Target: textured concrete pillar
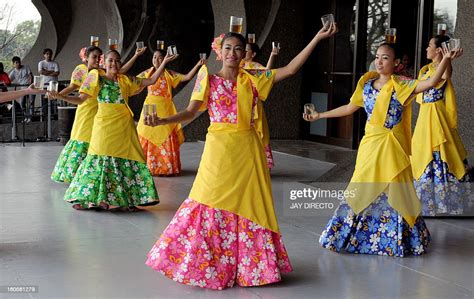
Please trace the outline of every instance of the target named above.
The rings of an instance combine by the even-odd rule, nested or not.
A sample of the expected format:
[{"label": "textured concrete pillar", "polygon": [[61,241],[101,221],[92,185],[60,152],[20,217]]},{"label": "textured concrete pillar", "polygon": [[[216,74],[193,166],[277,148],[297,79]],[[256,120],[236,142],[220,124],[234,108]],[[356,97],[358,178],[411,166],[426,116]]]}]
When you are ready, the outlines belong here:
[{"label": "textured concrete pillar", "polygon": [[472,82],[474,78],[474,29],[473,31],[474,16],[472,13],[474,10],[474,1],[470,0],[458,0],[458,8],[455,32],[455,36],[461,39],[462,46],[464,49],[464,55],[453,62],[454,71],[453,76],[453,80],[457,96],[458,114],[459,129],[461,136],[469,155],[471,166],[474,161],[474,127],[472,122],[472,118],[474,111],[472,101],[474,93],[474,86]]}]

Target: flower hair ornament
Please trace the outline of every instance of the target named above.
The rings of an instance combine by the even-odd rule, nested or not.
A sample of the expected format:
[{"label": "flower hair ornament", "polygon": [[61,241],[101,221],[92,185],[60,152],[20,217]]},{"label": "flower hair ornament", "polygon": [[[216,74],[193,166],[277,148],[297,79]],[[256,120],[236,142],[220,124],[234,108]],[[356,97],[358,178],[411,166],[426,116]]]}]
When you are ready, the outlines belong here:
[{"label": "flower hair ornament", "polygon": [[216,60],[222,60],[222,56],[221,52],[223,37],[224,39],[225,34],[218,35],[220,36],[215,37],[211,45],[212,50],[216,53]]},{"label": "flower hair ornament", "polygon": [[84,47],[80,49],[79,56],[82,62],[85,63],[86,63],[87,59],[86,54],[87,47]]}]

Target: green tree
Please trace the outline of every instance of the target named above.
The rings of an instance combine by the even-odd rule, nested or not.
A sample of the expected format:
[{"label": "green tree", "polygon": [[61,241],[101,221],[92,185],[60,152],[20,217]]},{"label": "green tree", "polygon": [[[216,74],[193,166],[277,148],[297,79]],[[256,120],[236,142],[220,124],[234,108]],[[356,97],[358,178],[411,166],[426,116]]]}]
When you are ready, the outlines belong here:
[{"label": "green tree", "polygon": [[0,61],[4,63],[5,69],[9,70],[12,66],[11,59],[14,56],[25,57],[31,49],[35,42],[39,33],[41,22],[40,20],[34,21],[30,19],[18,24],[12,29],[10,29],[14,15],[13,14],[13,6],[7,4],[0,13],[0,24],[2,24],[0,31]]}]

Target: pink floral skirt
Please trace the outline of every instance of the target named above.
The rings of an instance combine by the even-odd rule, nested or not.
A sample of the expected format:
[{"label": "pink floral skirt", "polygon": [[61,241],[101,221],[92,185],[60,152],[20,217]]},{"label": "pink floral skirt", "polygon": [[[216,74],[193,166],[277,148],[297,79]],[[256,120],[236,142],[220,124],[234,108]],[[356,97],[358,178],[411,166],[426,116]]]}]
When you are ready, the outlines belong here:
[{"label": "pink floral skirt", "polygon": [[277,282],[281,280],[281,274],[291,272],[292,268],[285,248],[279,234],[271,231],[247,219],[227,211],[209,207],[188,198],[183,203],[170,223],[148,254],[146,264],[169,278],[181,283],[206,288],[220,290],[232,286],[236,283],[241,286],[258,286]]}]

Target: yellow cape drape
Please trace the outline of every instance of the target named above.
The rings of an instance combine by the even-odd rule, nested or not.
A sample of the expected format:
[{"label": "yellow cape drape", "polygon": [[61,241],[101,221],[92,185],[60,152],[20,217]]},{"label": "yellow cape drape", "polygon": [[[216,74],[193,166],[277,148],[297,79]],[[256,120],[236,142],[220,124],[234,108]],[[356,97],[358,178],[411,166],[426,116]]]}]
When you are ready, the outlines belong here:
[{"label": "yellow cape drape", "polygon": [[[91,97],[84,102],[77,106],[74,122],[71,133],[71,139],[86,142],[90,142],[91,135],[92,133],[93,121],[98,108],[97,98]],[[85,64],[81,64],[76,67],[71,76],[71,83],[81,87],[82,85],[88,74],[89,70]]]},{"label": "yellow cape drape", "polygon": [[[262,226],[275,232],[279,232],[278,222],[274,211],[270,177],[261,140],[255,129],[251,125],[254,96],[252,90],[252,85],[257,89],[260,99],[264,101],[271,89],[275,73],[274,71],[263,71],[253,75],[240,68],[237,80],[237,124],[223,123],[211,123],[206,138],[206,142],[198,172],[189,196],[192,199],[212,207],[226,210],[253,221]],[[206,107],[209,95],[209,76],[207,67],[203,66],[199,72],[191,100],[203,101],[202,109]]]},{"label": "yellow cape drape", "polygon": [[[138,139],[137,133],[133,119],[133,114],[128,105],[128,98],[140,89],[141,79],[137,78],[131,78],[121,74],[117,76],[121,94],[126,104],[106,103],[101,103],[99,100],[98,109],[94,121],[88,154],[105,156],[109,156],[142,162],[145,162],[144,155]],[[100,91],[99,74],[96,70],[90,71],[87,80],[81,87],[80,92],[87,94],[92,97],[97,97]]]},{"label": "yellow cape drape", "polygon": [[[417,96],[417,101],[420,105],[420,110],[417,121],[412,140],[412,147],[413,151],[411,159],[413,174],[418,181],[433,158],[432,152],[436,150],[440,152],[441,159],[448,164],[449,171],[455,175],[457,179],[462,179],[466,173],[466,169],[463,161],[467,158],[467,153],[461,140],[457,128],[457,112],[455,91],[451,79],[443,80],[434,88],[439,89],[445,86],[444,96],[444,100],[439,100],[435,102],[424,103],[422,93]],[[419,79],[426,79],[433,76],[436,71],[435,67],[432,62],[421,69],[419,75]]]},{"label": "yellow cape drape", "polygon": [[[421,204],[414,189],[409,157],[410,151],[411,127],[411,105],[412,93],[416,87],[418,81],[414,80],[406,81],[400,80],[398,76],[392,76],[390,81],[385,84],[377,97],[370,121],[366,122],[365,134],[360,144],[356,161],[355,170],[350,183],[347,188],[354,196],[347,198],[347,202],[356,213],[360,213],[376,200],[382,191],[388,194],[388,203],[403,216],[409,225],[413,226],[421,210]],[[404,107],[401,122],[391,129],[385,128],[384,125],[393,91],[395,92],[398,100]],[[351,99],[351,103],[360,107],[364,107],[363,98],[363,89],[366,82],[379,76],[376,72],[368,72],[359,80],[356,90]]]}]

